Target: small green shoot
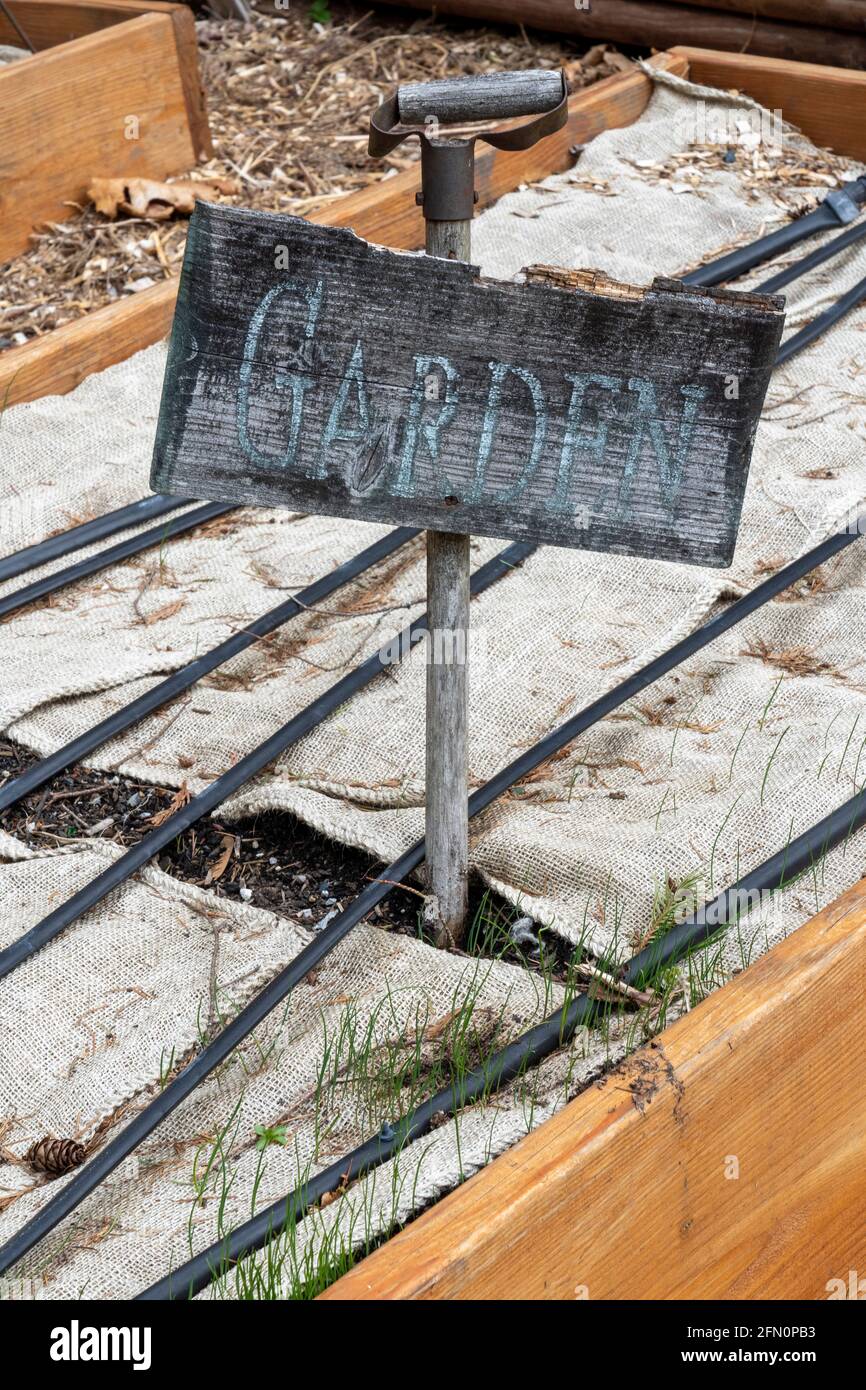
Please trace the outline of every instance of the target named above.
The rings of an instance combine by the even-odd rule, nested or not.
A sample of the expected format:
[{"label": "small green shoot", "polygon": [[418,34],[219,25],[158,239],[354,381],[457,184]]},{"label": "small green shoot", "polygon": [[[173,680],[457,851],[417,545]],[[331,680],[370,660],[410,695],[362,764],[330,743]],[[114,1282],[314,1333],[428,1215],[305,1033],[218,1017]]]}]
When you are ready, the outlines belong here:
[{"label": "small green shoot", "polygon": [[254,1130],[257,1137],[255,1147],[260,1153],[271,1145],[285,1146],[287,1139],[287,1128],[284,1124],[271,1127],[263,1125],[255,1125]]}]

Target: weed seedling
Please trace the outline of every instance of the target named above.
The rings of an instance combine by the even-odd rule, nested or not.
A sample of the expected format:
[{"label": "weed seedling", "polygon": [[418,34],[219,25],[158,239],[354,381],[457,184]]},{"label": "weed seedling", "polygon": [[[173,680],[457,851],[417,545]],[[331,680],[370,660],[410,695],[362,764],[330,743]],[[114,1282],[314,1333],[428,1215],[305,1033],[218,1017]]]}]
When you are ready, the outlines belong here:
[{"label": "weed seedling", "polygon": [[261,1152],[271,1145],[285,1146],[287,1137],[287,1128],[284,1124],[271,1127],[259,1124],[253,1127],[256,1135],[256,1149]]}]

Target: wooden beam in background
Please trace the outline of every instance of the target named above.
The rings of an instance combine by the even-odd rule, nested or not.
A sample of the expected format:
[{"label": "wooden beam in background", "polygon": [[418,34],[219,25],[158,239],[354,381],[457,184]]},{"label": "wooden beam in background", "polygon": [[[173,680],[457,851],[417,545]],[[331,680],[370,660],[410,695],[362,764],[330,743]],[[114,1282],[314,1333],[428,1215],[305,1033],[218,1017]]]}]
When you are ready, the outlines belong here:
[{"label": "wooden beam in background", "polygon": [[[101,370],[166,337],[171,326],[178,281],[173,279],[58,328],[26,344],[0,353],[0,408],[50,394],[65,394],[92,372]],[[503,152],[479,144],[477,155],[478,208],[488,206],[520,183],[566,169],[573,161],[570,146],[586,143],[603,130],[629,125],[641,115],[651,95],[652,83],[640,70],[618,74],[570,97],[568,126],[526,152]],[[308,219],[322,225],[349,226],[367,240],[401,249],[416,249],[424,244],[424,223],[413,199],[420,185],[420,169],[412,169],[337,201]],[[652,61],[661,68],[685,77],[689,69],[685,57],[662,54]]]},{"label": "wooden beam in background", "polygon": [[780,19],[808,25],[818,25],[824,28],[847,30],[863,34],[866,30],[866,0],[668,0],[669,4],[694,5],[700,8],[732,12],[752,18],[757,16],[766,19]]},{"label": "wooden beam in background", "polygon": [[344,1276],[322,1296],[325,1300],[406,1299],[827,1299],[829,1281],[866,1267],[866,1111],[862,1043],[866,1004],[866,879],[853,888],[460,1188]]},{"label": "wooden beam in background", "polygon": [[764,54],[786,59],[836,64],[851,68],[866,67],[866,34],[844,33],[813,23],[809,25],[755,18],[684,3],[673,5],[660,0],[593,0],[584,8],[577,7],[573,0],[521,0],[516,6],[512,0],[385,0],[385,3],[429,11],[434,9],[439,16],[456,14],[494,23],[514,25],[519,21],[527,27],[627,45],[665,49],[688,38],[697,45],[717,49]]},{"label": "wooden beam in background", "polygon": [[[866,162],[866,72],[808,63],[793,63],[774,58],[720,52],[689,46],[678,46],[670,51],[688,62],[692,81],[728,90],[736,87],[771,111],[779,109],[783,118],[798,127],[817,145]],[[839,35],[840,47],[846,43],[845,35]]]}]

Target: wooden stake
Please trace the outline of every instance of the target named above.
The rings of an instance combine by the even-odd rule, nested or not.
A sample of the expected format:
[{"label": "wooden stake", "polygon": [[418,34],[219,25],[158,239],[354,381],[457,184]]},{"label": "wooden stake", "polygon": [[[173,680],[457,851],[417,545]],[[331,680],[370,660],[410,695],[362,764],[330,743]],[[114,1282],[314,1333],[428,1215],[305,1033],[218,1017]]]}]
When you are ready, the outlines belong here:
[{"label": "wooden stake", "polygon": [[[470,544],[468,535],[427,531],[427,602],[430,628],[426,696],[426,865],[431,898],[427,917],[439,946],[460,944],[465,931],[468,897],[468,668]],[[432,256],[469,261],[471,250],[471,221],[426,222],[426,252]]]}]

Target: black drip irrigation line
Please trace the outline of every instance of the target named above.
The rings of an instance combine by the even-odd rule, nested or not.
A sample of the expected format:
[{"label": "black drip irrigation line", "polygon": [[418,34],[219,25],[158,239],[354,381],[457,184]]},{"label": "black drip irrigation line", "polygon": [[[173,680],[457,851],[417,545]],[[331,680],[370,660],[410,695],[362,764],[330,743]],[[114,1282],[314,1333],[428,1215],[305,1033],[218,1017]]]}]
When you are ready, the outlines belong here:
[{"label": "black drip irrigation line", "polygon": [[[562,1008],[509,1044],[454,1085],[443,1089],[396,1123],[354,1150],[136,1296],[135,1301],[161,1301],[193,1297],[246,1256],[264,1247],[307,1213],[324,1196],[365,1175],[429,1131],[434,1115],[451,1114],[497,1091],[565,1045],[579,1027],[590,1025],[598,1005],[582,992]],[[639,987],[649,976],[706,943],[739,916],[738,904],[753,893],[779,890],[866,823],[866,791],[860,792],[692,915],[628,960],[619,977],[624,984]]]},{"label": "black drip irrigation line", "polygon": [[[0,979],[6,976],[98,902],[202,816],[210,812],[376,676],[394,649],[389,643],[336,684],[131,849],[89,884],[0,953]],[[469,800],[470,816],[483,809],[518,780],[577,737],[810,572],[855,542],[866,530],[866,515],[853,520],[848,530],[835,533],[771,577],[575,715],[474,792]],[[472,581],[473,595],[527,557],[533,547],[515,545],[478,570]],[[426,630],[426,614],[400,635],[399,643],[416,643]]]},{"label": "black drip irrigation line", "polygon": [[[423,637],[427,630],[426,613],[408,627],[393,641],[385,644],[264,741],[121,856],[114,863],[0,953],[0,979],[7,976],[128,879],[183,832],[212,811],[361,690]],[[515,543],[481,567],[471,578],[470,593],[475,596],[509,573],[536,548],[530,545]]]},{"label": "black drip irrigation line", "polygon": [[[0,1249],[0,1274],[11,1267],[62,1221],[204,1079],[379,902],[424,861],[425,845],[423,840],[411,847],[329,924],[200,1054],[166,1089],[72,1179],[65,1188]],[[504,792],[585,731],[816,567],[858,538],[857,529],[831,537],[732,604],[729,608],[561,725],[503,769],[469,797],[469,816],[476,816]],[[393,1150],[383,1148],[382,1156],[387,1158]]]},{"label": "black drip irrigation line", "polygon": [[0,559],[0,582],[5,582],[22,574],[124,530],[191,504],[193,499],[154,494],[70,528]]},{"label": "black drip irrigation line", "polygon": [[[352,905],[337,916],[279,973],[185,1069],[113,1140],[70,1180],[66,1187],[0,1249],[0,1272],[12,1266],[61,1221],[143,1141],[267,1016],[390,890],[391,885],[375,880],[359,896]],[[85,888],[59,910],[65,917],[57,926],[58,913],[54,913],[10,949],[27,944],[22,960],[127,878],[168,841],[221,802],[254,774],[393,662],[394,651],[403,654],[427,632],[425,614],[409,626],[394,643],[388,643],[268,740]],[[471,579],[471,592],[476,595],[509,573],[535,550],[534,545],[514,544],[479,569]],[[397,861],[396,871],[404,878],[423,858],[423,841]],[[53,923],[55,928],[47,935],[46,928]]]},{"label": "black drip irrigation line", "polygon": [[250,624],[59,749],[39,761],[0,788],[0,812],[4,811],[70,765],[78,761],[190,687],[216,668],[358,577],[419,534],[412,528],[397,528],[288,600],[272,609]]},{"label": "black drip irrigation line", "polygon": [[827,243],[757,286],[752,293],[774,293],[781,289],[838,254],[845,249],[866,237],[866,218]]},{"label": "black drip irrigation line", "polygon": [[[814,212],[789,224],[772,234],[706,265],[682,278],[684,284],[711,286],[737,278],[807,237],[830,227],[853,221],[866,197],[866,176],[833,192],[841,196],[834,207],[830,202],[832,192]],[[856,284],[825,311],[783,343],[779,350],[774,366],[780,366],[823,334],[866,298],[866,278]],[[831,241],[756,287],[753,293],[774,293],[866,236],[866,221],[853,226]]]},{"label": "black drip irrigation line", "polygon": [[207,503],[164,524],[152,528],[13,592],[0,599],[0,618],[15,612],[25,606],[112,565],[198,527],[206,522],[235,509],[223,503]]},{"label": "black drip irrigation line", "polygon": [[825,311],[783,343],[778,353],[775,365],[779,366],[817,339],[866,298],[866,277],[856,284]]},{"label": "black drip irrigation line", "polygon": [[866,199],[866,175],[831,191],[813,211],[794,220],[773,232],[747,245],[713,260],[682,277],[683,284],[711,287],[736,279],[802,241],[822,231],[846,225],[857,218]]}]

